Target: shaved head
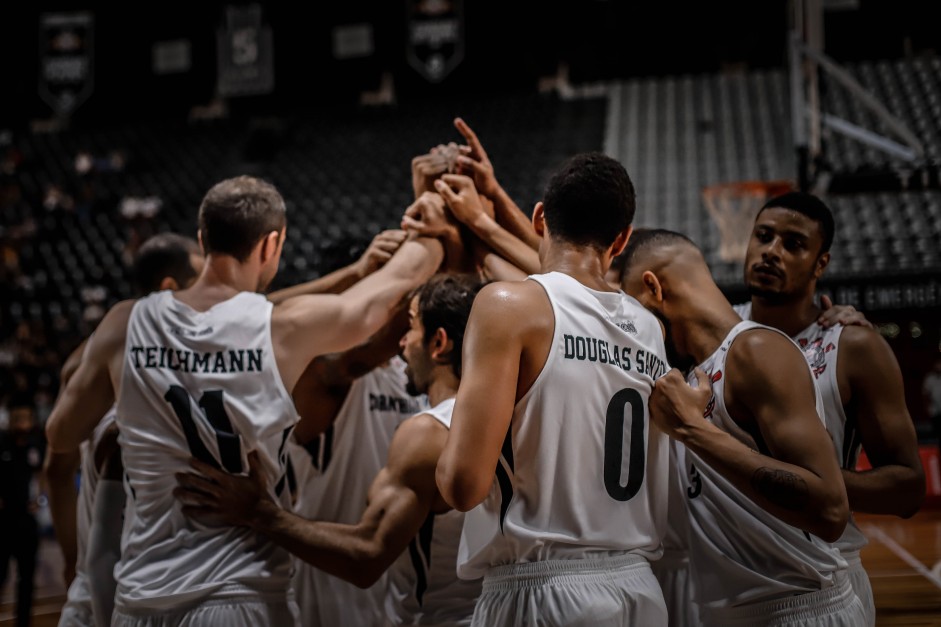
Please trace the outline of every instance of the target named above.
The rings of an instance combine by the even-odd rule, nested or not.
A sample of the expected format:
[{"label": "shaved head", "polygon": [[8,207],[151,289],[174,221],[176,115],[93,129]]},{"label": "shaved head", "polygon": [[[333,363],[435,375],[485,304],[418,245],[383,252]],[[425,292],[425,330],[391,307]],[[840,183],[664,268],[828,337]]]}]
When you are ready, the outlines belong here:
[{"label": "shaved head", "polygon": [[697,262],[708,271],[708,267],[699,249],[694,242],[681,233],[663,229],[638,229],[633,233],[623,254],[622,287],[630,293],[629,286],[635,286],[645,271],[651,271],[658,274],[680,264],[687,270]]}]

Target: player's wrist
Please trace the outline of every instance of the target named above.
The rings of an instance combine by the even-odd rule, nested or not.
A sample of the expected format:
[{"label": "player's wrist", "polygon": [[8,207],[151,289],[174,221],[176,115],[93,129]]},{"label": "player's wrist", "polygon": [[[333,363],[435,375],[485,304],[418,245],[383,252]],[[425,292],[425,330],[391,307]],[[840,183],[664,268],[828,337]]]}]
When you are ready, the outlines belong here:
[{"label": "player's wrist", "polygon": [[261,499],[250,513],[246,521],[248,527],[257,532],[263,532],[271,528],[282,510],[277,504],[268,499]]}]

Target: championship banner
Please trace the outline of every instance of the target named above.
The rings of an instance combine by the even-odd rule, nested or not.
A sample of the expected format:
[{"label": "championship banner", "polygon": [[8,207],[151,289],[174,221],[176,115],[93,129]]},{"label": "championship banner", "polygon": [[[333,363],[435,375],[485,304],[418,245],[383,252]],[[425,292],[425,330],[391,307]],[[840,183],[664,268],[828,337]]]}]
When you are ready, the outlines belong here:
[{"label": "championship banner", "polygon": [[93,15],[88,12],[71,13],[45,13],[40,16],[39,51],[39,70],[38,89],[39,95],[58,115],[69,115],[93,93]]},{"label": "championship banner", "polygon": [[464,57],[464,21],[463,0],[407,0],[407,60],[410,66],[430,82],[437,83],[441,81],[460,64]]},{"label": "championship banner", "polygon": [[262,24],[260,4],[244,6],[227,6],[224,26],[217,31],[218,80],[218,92],[223,97],[268,94],[274,87],[273,39],[271,29]]}]

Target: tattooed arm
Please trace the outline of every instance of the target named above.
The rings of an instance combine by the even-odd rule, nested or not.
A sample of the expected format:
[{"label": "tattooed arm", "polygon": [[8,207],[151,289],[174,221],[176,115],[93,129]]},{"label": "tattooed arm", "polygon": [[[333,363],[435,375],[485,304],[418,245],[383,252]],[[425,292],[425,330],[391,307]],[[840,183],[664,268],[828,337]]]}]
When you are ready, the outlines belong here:
[{"label": "tattooed arm", "polygon": [[[687,387],[677,372],[657,382],[656,397],[651,397],[651,415],[660,424],[665,422],[666,431],[682,442],[762,508],[783,521],[832,543],[841,536],[848,518],[847,496],[832,442],[816,412],[812,376],[799,350],[781,334],[763,330],[744,332],[731,346],[725,368],[725,404],[737,424],[753,435],[761,454],[702,418],[703,401],[694,397],[710,395],[701,391],[709,383],[707,378],[698,389]],[[664,414],[672,416],[672,423],[663,419]],[[773,363],[767,356],[774,355]]]}]

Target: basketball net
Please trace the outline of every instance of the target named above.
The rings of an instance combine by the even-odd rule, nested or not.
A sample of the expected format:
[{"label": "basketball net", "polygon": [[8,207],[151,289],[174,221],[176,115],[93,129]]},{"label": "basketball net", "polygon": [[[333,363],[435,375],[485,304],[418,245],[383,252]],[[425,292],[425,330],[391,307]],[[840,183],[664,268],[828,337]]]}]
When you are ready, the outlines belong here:
[{"label": "basketball net", "polygon": [[711,217],[719,229],[720,239],[719,256],[723,261],[740,263],[744,261],[747,247],[757,213],[767,200],[795,189],[793,182],[786,180],[774,181],[749,181],[714,184],[703,189],[702,198]]}]

